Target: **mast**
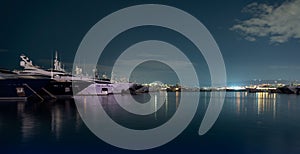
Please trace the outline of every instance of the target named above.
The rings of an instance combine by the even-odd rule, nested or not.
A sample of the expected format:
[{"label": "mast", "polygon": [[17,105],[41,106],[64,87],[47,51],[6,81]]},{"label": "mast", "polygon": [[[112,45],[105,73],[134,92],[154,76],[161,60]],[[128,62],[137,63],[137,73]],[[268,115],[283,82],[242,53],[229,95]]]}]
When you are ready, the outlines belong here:
[{"label": "mast", "polygon": [[54,63],[54,70],[56,71],[60,71],[65,72],[65,71],[62,67],[62,65],[60,61],[58,59],[58,53],[56,50],[55,54]]},{"label": "mast", "polygon": [[54,65],[54,70],[58,71],[59,70],[59,66],[58,55],[57,51],[55,51]]},{"label": "mast", "polygon": [[[50,71],[51,79],[53,79],[53,68],[52,68],[54,64],[54,62],[52,65],[52,59],[51,61],[51,65],[50,69],[51,73]],[[52,57],[53,60],[53,54],[52,52],[51,56],[52,54],[51,58]]]}]

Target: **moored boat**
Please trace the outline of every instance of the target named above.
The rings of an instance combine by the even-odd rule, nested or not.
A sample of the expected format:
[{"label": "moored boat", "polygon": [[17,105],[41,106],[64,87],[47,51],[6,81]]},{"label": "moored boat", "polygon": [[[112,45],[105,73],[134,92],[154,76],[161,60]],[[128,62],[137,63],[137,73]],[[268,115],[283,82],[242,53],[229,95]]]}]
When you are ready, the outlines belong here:
[{"label": "moored boat", "polygon": [[[32,62],[27,56],[23,55],[20,56],[21,61],[20,62],[20,66],[23,67],[23,70],[14,71],[19,75],[24,76],[42,76],[51,80],[44,88],[42,94],[45,90],[47,94],[47,95],[51,95],[57,97],[72,97],[73,95],[73,91],[72,82],[80,81],[80,84],[76,84],[75,88],[79,89],[83,89],[84,88],[93,82],[91,79],[83,77],[78,77],[74,76],[71,74],[66,72],[62,67],[61,63],[58,59],[58,56],[56,51],[54,62],[54,68],[52,69],[43,69],[38,66],[34,65],[33,64]],[[78,87],[78,86],[82,86],[83,87]]]},{"label": "moored boat", "polygon": [[300,86],[298,85],[285,85],[287,86],[279,87],[278,88],[278,89],[280,93],[289,94],[299,94],[300,92]]},{"label": "moored boat", "polygon": [[56,51],[54,62],[54,69],[50,69],[46,70],[34,65],[30,59],[27,56],[23,55],[20,56],[21,59],[20,64],[24,69],[20,71],[15,71],[17,74],[25,76],[42,76],[47,77],[53,80],[49,84],[45,86],[44,90],[48,95],[59,96],[68,96],[72,97],[72,96],[77,94],[82,95],[103,95],[123,93],[128,93],[132,94],[145,93],[149,91],[149,88],[140,84],[132,83],[111,83],[109,79],[98,79],[94,77],[88,77],[80,75],[75,76],[71,74],[66,72],[62,67],[61,63],[58,59],[57,51]]},{"label": "moored boat", "polygon": [[15,73],[11,71],[1,69],[0,72],[0,100],[26,100],[31,96],[36,96],[43,101],[43,97],[42,97],[38,94],[38,90],[39,91],[51,81],[51,79],[40,76],[32,76],[26,75],[28,76],[22,76]]}]

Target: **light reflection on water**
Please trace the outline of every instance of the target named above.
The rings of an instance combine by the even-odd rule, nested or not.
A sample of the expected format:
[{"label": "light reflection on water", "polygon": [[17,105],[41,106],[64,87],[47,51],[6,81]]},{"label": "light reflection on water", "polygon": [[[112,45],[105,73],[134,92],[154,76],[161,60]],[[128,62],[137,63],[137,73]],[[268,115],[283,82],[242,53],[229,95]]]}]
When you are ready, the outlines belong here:
[{"label": "light reflection on water", "polygon": [[[82,96],[76,97],[77,101],[78,109],[83,112],[81,116],[91,117],[96,124],[98,122],[97,117],[103,117],[102,113],[99,112],[99,106],[100,104],[112,120],[126,127],[134,129],[148,129],[156,127],[164,123],[172,117],[176,110],[179,104],[180,97],[180,93],[173,93],[169,96],[167,92],[158,92],[156,93],[137,95],[133,96],[136,101],[142,104],[147,103],[143,100],[149,101],[147,107],[149,107],[156,112],[146,115],[141,115],[133,113],[126,111],[126,108],[132,104],[127,100],[131,100],[131,95],[111,95],[98,97],[96,96]],[[140,109],[143,111],[145,106],[140,106]]]},{"label": "light reflection on water", "polygon": [[[289,101],[291,95],[284,95],[275,93],[261,92],[255,93],[239,92],[236,92],[232,93],[227,93],[227,98],[226,102],[233,102],[232,107],[235,108],[235,112],[237,115],[244,114],[248,112],[256,113],[258,116],[262,116],[266,114],[272,113],[272,115],[274,119],[276,118],[277,106],[278,97],[282,96],[288,99]],[[231,99],[234,98],[234,100]]]},{"label": "light reflection on water", "polygon": [[[196,133],[209,102],[210,92],[201,92],[200,100],[197,114],[191,124],[179,139],[165,147],[177,150],[188,148],[193,149],[201,148],[207,150],[213,149],[212,147],[220,142],[229,153],[239,152],[248,153],[280,153],[285,152],[296,153],[300,151],[300,96],[296,95],[287,95],[272,93],[227,92],[224,106],[219,118],[211,130],[203,136],[199,137]],[[40,147],[48,147],[50,144],[54,151],[58,147],[65,147],[66,144],[72,144],[65,149],[77,152],[71,148],[76,147],[80,151],[82,144],[86,143],[90,146],[95,145],[95,147],[106,147],[106,150],[114,150],[114,148],[102,142],[90,132],[81,119],[73,100],[59,100],[52,102],[35,103],[29,102],[0,102],[0,147],[4,148],[17,150],[19,148],[31,149],[37,145],[43,145]],[[180,93],[172,93],[162,92],[154,95],[153,107],[159,111],[152,114],[144,116],[137,116],[127,112],[114,101],[112,96],[100,96],[101,104],[109,116],[118,123],[132,129],[148,129],[158,126],[162,124],[172,117],[180,103],[187,103],[185,102],[179,102],[180,98]],[[90,105],[86,98],[82,105],[86,112]],[[147,96],[140,95],[135,99],[148,100]],[[163,105],[158,109],[157,100],[164,100]],[[193,99],[193,93],[189,93],[190,99]],[[126,101],[126,95],[120,96]],[[218,97],[217,95],[212,97]]]},{"label": "light reflection on water", "polygon": [[29,114],[25,112],[23,112],[25,107],[25,104],[23,103],[18,103],[17,106],[18,116],[22,119],[21,124],[22,142],[28,142],[33,135],[34,135],[35,131],[35,127],[38,127],[39,125],[35,119],[34,120],[34,116]]}]

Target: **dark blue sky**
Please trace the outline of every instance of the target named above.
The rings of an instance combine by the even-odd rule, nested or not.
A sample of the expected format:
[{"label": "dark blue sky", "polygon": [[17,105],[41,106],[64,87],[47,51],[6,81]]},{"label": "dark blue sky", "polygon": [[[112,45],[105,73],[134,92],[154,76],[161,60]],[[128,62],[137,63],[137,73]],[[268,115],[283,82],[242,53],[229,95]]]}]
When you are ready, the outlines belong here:
[{"label": "dark blue sky", "polygon": [[[13,69],[18,67],[19,54],[24,53],[27,55],[38,65],[49,68],[54,51],[58,50],[62,61],[66,64],[67,69],[71,69],[74,56],[82,39],[89,29],[100,20],[111,13],[126,7],[139,4],[152,3],[163,4],[173,6],[183,10],[198,18],[209,30],[218,44],[223,56],[226,66],[228,81],[233,82],[255,79],[275,79],[300,80],[300,63],[299,59],[300,55],[300,30],[300,9],[299,0],[286,2],[282,0],[276,1],[255,1],[251,0],[235,1],[217,1],[213,0],[201,1],[88,1],[60,1],[56,0],[50,1],[32,1],[28,0],[20,1],[9,0],[0,2],[0,18],[1,22],[0,27],[0,54],[2,59],[0,63],[1,68]],[[126,31],[119,36],[109,45],[104,53],[104,57],[99,62],[101,71],[108,73],[114,61],[121,52],[133,43],[149,39],[157,39],[169,42],[175,45],[184,51],[194,64],[201,82],[206,83],[209,79],[208,71],[205,61],[201,55],[193,55],[191,51],[196,49],[189,41],[175,32],[165,29],[157,27],[144,27]],[[166,67],[151,64],[152,68],[148,66],[141,66],[133,76],[139,76],[138,72],[144,69],[152,70],[152,75],[146,75],[144,81],[159,80],[176,82],[176,78],[172,79],[166,74],[165,79],[161,79],[153,74],[161,72],[163,67],[166,72],[171,70]],[[158,79],[146,79],[147,76],[152,78],[156,76]]]}]

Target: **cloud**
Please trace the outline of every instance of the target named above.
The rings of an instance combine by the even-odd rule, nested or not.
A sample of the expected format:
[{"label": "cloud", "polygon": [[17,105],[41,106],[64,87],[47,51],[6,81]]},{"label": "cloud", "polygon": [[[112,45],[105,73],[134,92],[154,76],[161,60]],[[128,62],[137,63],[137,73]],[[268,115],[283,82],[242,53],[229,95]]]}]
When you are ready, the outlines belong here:
[{"label": "cloud", "polygon": [[300,0],[294,0],[290,1],[287,1],[278,6],[265,4],[252,3],[246,6],[242,11],[244,13],[249,13],[252,17],[248,19],[238,21],[238,23],[230,28],[230,30],[236,31],[240,33],[247,40],[251,41],[255,41],[257,37],[268,37],[271,43],[282,43],[286,42],[290,39],[300,39]]},{"label": "cloud", "polygon": [[245,39],[252,42],[256,41],[256,38],[250,36],[246,36]]}]

